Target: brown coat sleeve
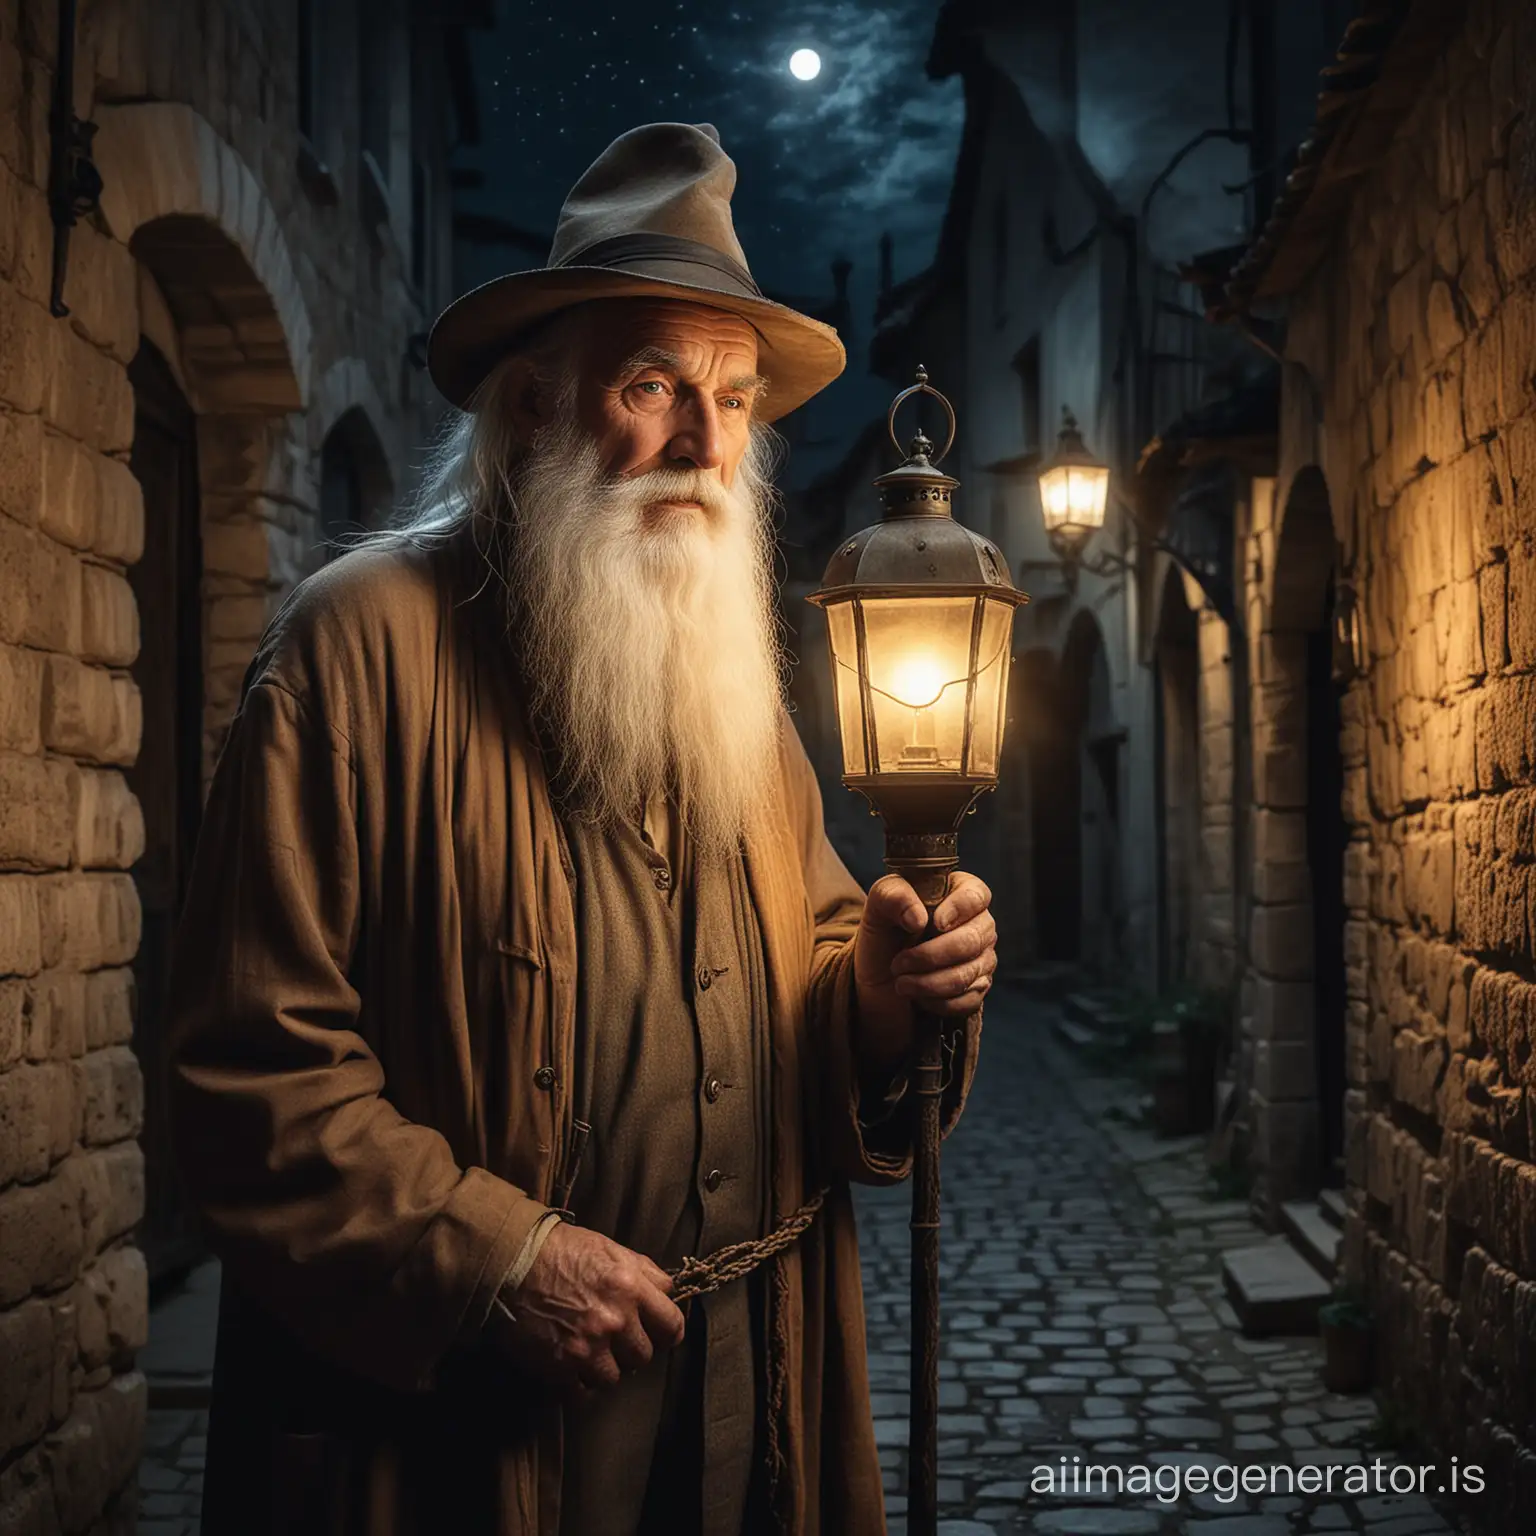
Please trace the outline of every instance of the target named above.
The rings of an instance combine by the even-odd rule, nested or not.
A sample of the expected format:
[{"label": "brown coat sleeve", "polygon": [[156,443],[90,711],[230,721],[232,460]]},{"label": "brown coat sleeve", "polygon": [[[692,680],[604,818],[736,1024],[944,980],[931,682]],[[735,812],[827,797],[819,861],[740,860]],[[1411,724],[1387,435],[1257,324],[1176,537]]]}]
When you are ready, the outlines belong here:
[{"label": "brown coat sleeve", "polygon": [[171,1113],[180,1169],[230,1275],[318,1354],[365,1376],[405,1390],[428,1386],[436,1362],[462,1329],[479,1326],[500,1280],[545,1207],[482,1168],[460,1168],[441,1134],[403,1118],[384,1095],[385,1071],[359,1024],[359,998],[347,975],[359,923],[359,863],[350,743],[311,712],[297,693],[270,677],[251,686],[219,764],[205,816],[179,940],[171,1003]]},{"label": "brown coat sleeve", "polygon": [[[854,980],[854,940],[864,906],[864,894],[825,835],[820,787],[797,733],[786,726],[790,802],[801,841],[807,894],[815,924],[815,943],[807,1005],[807,1026],[819,1042],[828,1122],[824,1129],[832,1170],[856,1182],[879,1185],[899,1182],[911,1172],[914,1128],[909,1099],[879,1125],[867,1125],[860,1114],[871,1098],[857,1056],[857,1019]],[[981,1010],[965,1019],[945,1023],[947,1087],[941,1102],[941,1134],[947,1136],[959,1118],[976,1065],[981,1025]]]}]

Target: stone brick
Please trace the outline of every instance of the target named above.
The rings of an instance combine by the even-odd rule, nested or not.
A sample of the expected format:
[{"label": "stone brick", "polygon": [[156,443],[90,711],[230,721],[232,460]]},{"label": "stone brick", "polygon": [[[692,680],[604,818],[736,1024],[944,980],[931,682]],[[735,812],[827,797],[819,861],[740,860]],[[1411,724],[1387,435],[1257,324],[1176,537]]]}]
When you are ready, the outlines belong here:
[{"label": "stone brick", "polygon": [[49,316],[43,306],[29,300],[8,284],[0,283],[0,357],[6,358],[6,367],[0,373],[0,402],[24,413],[35,413],[42,408],[53,366],[54,336]]},{"label": "stone brick", "polygon": [[19,415],[0,409],[0,513],[25,526],[35,525],[39,519],[43,478],[43,435],[41,417],[34,415]]},{"label": "stone brick", "polygon": [[1282,980],[1304,980],[1311,977],[1313,964],[1312,910],[1310,904],[1297,904],[1282,906],[1255,906],[1251,917],[1250,942],[1255,965],[1263,975]]},{"label": "stone brick", "polygon": [[136,888],[130,875],[111,873],[84,873],[47,876],[40,881],[38,895],[43,952],[44,964],[72,969],[91,969],[104,965],[124,965],[136,955],[140,934],[140,906]]},{"label": "stone brick", "polygon": [[1315,1000],[1310,982],[1277,982],[1271,977],[1256,977],[1253,989],[1253,1035],[1260,1040],[1291,1041],[1309,1041],[1312,1035]]},{"label": "stone brick", "polygon": [[5,1071],[21,1059],[25,1050],[28,1027],[28,984],[20,979],[0,980],[0,1072]]},{"label": "stone brick", "polygon": [[142,1125],[144,1101],[143,1077],[136,1056],[128,1046],[112,1046],[89,1054],[84,1059],[85,1096],[83,1138],[87,1145],[94,1146],[120,1141],[137,1135]]},{"label": "stone brick", "polygon": [[[1511,664],[1507,623],[1508,565],[1502,561],[1484,566],[1478,573],[1478,600],[1482,647],[1487,665],[1493,672]],[[1524,639],[1525,644],[1536,644],[1536,635]]]},{"label": "stone brick", "polygon": [[17,1066],[0,1076],[0,1187],[18,1181],[34,1182],[45,1177],[50,1167],[65,1157],[77,1138],[79,1122],[79,1097],[72,1068],[66,1062]]},{"label": "stone brick", "polygon": [[6,591],[8,600],[0,609],[0,641],[19,643],[45,650],[77,651],[80,632],[80,568],[78,559],[62,546],[41,533],[0,518],[0,590]]},{"label": "stone brick", "polygon": [[99,457],[96,461],[99,489],[96,524],[92,547],[95,554],[123,565],[135,564],[141,558],[144,538],[144,512],[142,487],[127,464],[118,459]]},{"label": "stone brick", "polygon": [[137,757],[142,723],[139,693],[132,680],[84,664],[72,656],[54,655],[47,657],[43,678],[41,727],[44,744],[48,749],[95,762],[128,765]]},{"label": "stone brick", "polygon": [[42,870],[66,867],[73,842],[72,807],[76,768],[60,760],[0,751],[0,868]]},{"label": "stone brick", "polygon": [[93,1051],[106,1046],[126,1043],[131,1040],[133,1031],[134,976],[130,968],[94,970],[85,979],[85,1044]]},{"label": "stone brick", "polygon": [[54,1339],[51,1309],[46,1302],[35,1300],[0,1314],[0,1359],[6,1363],[0,1374],[0,1459],[38,1439],[48,1426],[52,1403],[52,1383],[54,1367]]},{"label": "stone brick", "polygon": [[124,364],[90,344],[72,329],[60,327],[54,331],[55,349],[44,409],[48,420],[67,436],[105,453],[126,453],[132,448],[134,403]]},{"label": "stone brick", "polygon": [[145,836],[142,809],[122,774],[112,770],[77,769],[74,829],[74,857],[81,868],[129,869],[144,852]]},{"label": "stone brick", "polygon": [[148,1333],[148,1285],[145,1258],[137,1247],[125,1246],[109,1250],[87,1270],[74,1294],[81,1361],[87,1371],[109,1363],[120,1368],[128,1364],[132,1354],[146,1345]]},{"label": "stone brick", "polygon": [[135,1226],[143,1215],[145,1194],[143,1153],[136,1141],[123,1141],[98,1150],[87,1149],[68,1160],[65,1167],[76,1171],[85,1253],[91,1256]]},{"label": "stone brick", "polygon": [[1254,1053],[1253,1090],[1270,1102],[1315,1098],[1317,1089],[1314,1053],[1309,1043],[1260,1039],[1255,1042]]},{"label": "stone brick", "polygon": [[0,644],[0,751],[15,751],[36,754],[42,746],[40,729],[43,659],[38,652]]},{"label": "stone brick", "polygon": [[82,635],[81,654],[84,659],[119,667],[129,666],[137,657],[140,641],[139,617],[135,597],[126,579],[116,572],[98,565],[85,564],[82,569]]},{"label": "stone brick", "polygon": [[29,975],[41,969],[42,951],[37,882],[34,876],[0,876],[0,975],[20,974]]},{"label": "stone brick", "polygon": [[83,1235],[79,1181],[71,1166],[76,1159],[69,1159],[51,1179],[37,1185],[13,1187],[0,1193],[0,1228],[6,1233],[6,1242],[0,1245],[0,1306],[13,1305],[35,1291],[51,1291],[70,1283],[78,1272],[83,1258]]},{"label": "stone brick", "polygon": [[134,1372],[116,1378],[99,1390],[80,1393],[68,1420],[49,1437],[46,1455],[61,1524],[69,1531],[86,1530],[133,1474],[143,1437],[147,1410],[147,1390],[144,1375]]},{"label": "stone brick", "polygon": [[132,359],[139,343],[138,282],[134,258],[126,246],[82,222],[71,237],[69,285],[71,314],[70,322],[86,340],[114,355],[125,367]]},{"label": "stone brick", "polygon": [[1318,1151],[1317,1112],[1315,1101],[1288,1101],[1273,1103],[1254,1093],[1250,1100],[1251,1151],[1255,1167],[1261,1171],[1261,1183],[1270,1201],[1276,1206],[1314,1185]]},{"label": "stone brick", "polygon": [[70,438],[51,432],[45,435],[41,496],[37,521],[40,528],[57,541],[77,551],[91,547],[99,514],[100,476],[96,466],[99,457]]},{"label": "stone brick", "polygon": [[269,544],[270,529],[266,523],[250,517],[207,522],[203,531],[203,563],[206,571],[254,580],[266,580],[271,573],[273,562]]},{"label": "stone brick", "polygon": [[50,1416],[53,1423],[63,1422],[71,1413],[81,1373],[78,1361],[78,1325],[76,1308],[73,1289],[49,1299],[53,1334],[53,1372]]},{"label": "stone brick", "polygon": [[76,971],[45,971],[27,983],[28,1028],[25,1045],[26,1057],[33,1062],[60,1061],[82,1056],[86,1048],[86,1014],[89,979]]}]

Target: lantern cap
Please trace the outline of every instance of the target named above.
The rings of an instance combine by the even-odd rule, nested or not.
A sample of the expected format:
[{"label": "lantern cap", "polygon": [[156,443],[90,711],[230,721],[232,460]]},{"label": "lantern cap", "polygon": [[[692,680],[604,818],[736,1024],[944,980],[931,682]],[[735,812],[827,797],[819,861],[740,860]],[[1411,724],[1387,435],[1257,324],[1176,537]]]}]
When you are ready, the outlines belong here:
[{"label": "lantern cap", "polygon": [[1074,467],[1103,468],[1102,463],[1087,448],[1075,416],[1069,407],[1063,406],[1062,421],[1058,434],[1056,449],[1048,461],[1042,466],[1041,473],[1048,473],[1051,469],[1059,467]]},{"label": "lantern cap", "polygon": [[938,401],[948,418],[948,433],[943,447],[935,455],[933,443],[919,427],[900,466],[873,480],[881,495],[882,515],[887,518],[918,517],[948,517],[952,515],[951,498],[959,482],[936,467],[949,452],[956,434],[956,420],[952,405],[944,395],[929,384],[927,370],[919,364],[915,384],[899,392],[887,412],[887,432],[898,454],[904,451],[895,429],[896,412],[911,397],[925,393]]},{"label": "lantern cap", "polygon": [[1013,585],[1006,558],[994,542],[954,521],[950,497],[960,482],[936,468],[955,442],[955,413],[947,398],[929,384],[926,369],[917,368],[917,382],[898,393],[887,414],[887,430],[898,453],[904,452],[895,430],[896,410],[913,395],[926,394],[938,400],[949,420],[946,441],[936,454],[931,440],[918,430],[901,465],[872,481],[881,494],[883,520],[845,539],[830,558],[820,589],[808,599],[820,605],[844,589],[855,588],[870,596],[886,590],[997,597],[1021,604],[1029,599]]}]

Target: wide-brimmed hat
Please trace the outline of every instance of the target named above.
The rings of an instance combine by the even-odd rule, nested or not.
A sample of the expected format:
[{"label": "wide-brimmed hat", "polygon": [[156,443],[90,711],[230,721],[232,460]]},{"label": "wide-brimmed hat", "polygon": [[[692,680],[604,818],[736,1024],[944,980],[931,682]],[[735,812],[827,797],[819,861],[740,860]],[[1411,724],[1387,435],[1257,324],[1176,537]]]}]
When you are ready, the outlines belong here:
[{"label": "wide-brimmed hat", "polygon": [[655,123],[636,128],[614,141],[582,176],[563,204],[547,266],[501,276],[456,299],[438,318],[428,342],[428,368],[439,391],[456,406],[473,410],[475,390],[538,321],[574,305],[602,298],[659,297],[693,301],[743,317],[759,336],[759,368],[769,385],[756,414],[771,422],[803,403],[840,375],[846,359],[834,328],[765,297],[753,279],[733,227],[730,203],[737,173],[712,124]]}]

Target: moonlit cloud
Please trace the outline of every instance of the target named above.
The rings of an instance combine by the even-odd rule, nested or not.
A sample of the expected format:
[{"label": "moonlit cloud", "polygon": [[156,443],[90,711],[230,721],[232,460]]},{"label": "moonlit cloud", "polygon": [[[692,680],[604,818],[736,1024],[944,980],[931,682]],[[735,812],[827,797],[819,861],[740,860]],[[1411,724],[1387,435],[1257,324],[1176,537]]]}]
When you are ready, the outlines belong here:
[{"label": "moonlit cloud", "polygon": [[[951,180],[963,117],[959,81],[933,82],[923,72],[934,19],[934,7],[916,0],[873,7],[836,0],[791,0],[775,10],[760,52],[737,51],[734,63],[713,38],[706,47],[712,63],[726,70],[742,109],[758,103],[761,128],[744,153],[737,152],[744,178],[761,174],[760,157],[771,153],[772,204],[780,221],[789,221],[799,238],[794,264],[824,270],[835,254],[843,251],[868,273],[881,231],[891,231],[904,273],[930,260]],[[823,62],[820,77],[808,88],[790,88],[783,79],[781,60],[798,39],[814,37]]]}]

